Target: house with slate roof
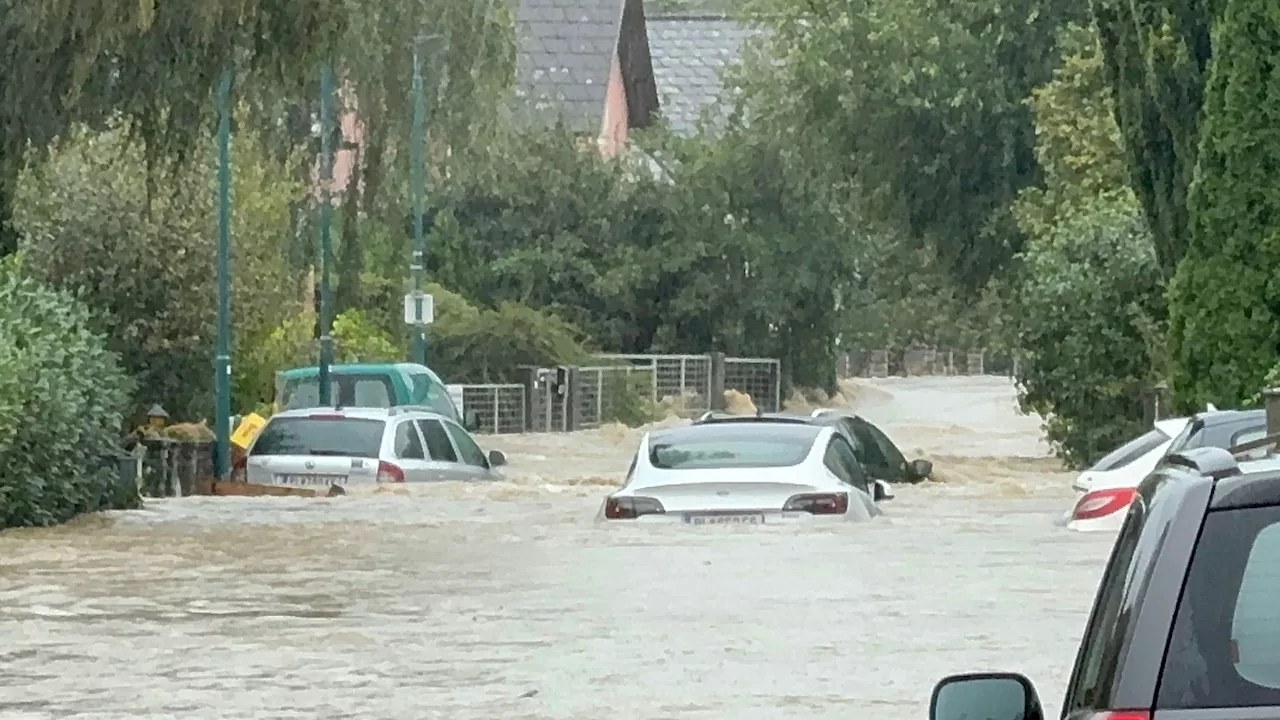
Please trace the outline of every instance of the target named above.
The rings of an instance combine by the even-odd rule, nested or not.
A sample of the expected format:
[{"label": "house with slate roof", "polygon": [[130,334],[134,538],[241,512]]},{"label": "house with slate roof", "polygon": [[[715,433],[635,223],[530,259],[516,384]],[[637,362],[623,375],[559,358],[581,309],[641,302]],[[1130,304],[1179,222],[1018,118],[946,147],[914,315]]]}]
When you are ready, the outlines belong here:
[{"label": "house with slate roof", "polygon": [[517,17],[517,43],[516,91],[520,113],[542,122],[563,122],[574,134],[597,141],[601,152],[610,156],[625,146],[629,129],[649,127],[656,117],[658,101],[645,24],[643,0],[521,0]]},{"label": "house with slate roof", "polygon": [[[647,128],[662,116],[676,132],[693,133],[698,120],[720,95],[723,71],[740,56],[743,44],[755,31],[723,16],[671,14],[646,19],[643,0],[521,0],[517,17],[517,113],[548,124],[560,121],[584,139],[594,140],[604,155],[613,155],[626,145],[629,130]],[[711,120],[724,120],[722,112]]]},{"label": "house with slate roof", "polygon": [[652,16],[646,24],[661,114],[673,131],[687,135],[696,132],[698,122],[707,112],[712,113],[706,118],[714,129],[726,122],[729,108],[725,105],[714,107],[724,88],[724,74],[730,65],[738,61],[747,40],[760,32],[728,17],[720,15],[673,15]]}]

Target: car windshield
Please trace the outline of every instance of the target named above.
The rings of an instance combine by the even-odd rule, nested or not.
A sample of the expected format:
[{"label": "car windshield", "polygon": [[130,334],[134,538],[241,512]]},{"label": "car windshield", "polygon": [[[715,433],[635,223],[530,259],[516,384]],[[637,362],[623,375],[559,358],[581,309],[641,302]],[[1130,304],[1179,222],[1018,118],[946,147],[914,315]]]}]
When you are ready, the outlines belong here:
[{"label": "car windshield", "polygon": [[378,458],[385,424],[384,420],[338,417],[328,418],[302,417],[272,418],[260,433],[251,449],[251,455],[323,455],[368,458]]},{"label": "car windshield", "polygon": [[715,432],[694,432],[656,437],[650,440],[649,459],[654,468],[678,470],[750,467],[784,467],[798,465],[808,455],[821,428],[805,425],[790,425],[770,424],[764,428],[727,426],[715,428]]},{"label": "car windshield", "polygon": [[1089,470],[1096,472],[1104,472],[1122,468],[1142,457],[1170,439],[1168,435],[1158,429],[1154,429],[1124,444],[1099,460]]}]

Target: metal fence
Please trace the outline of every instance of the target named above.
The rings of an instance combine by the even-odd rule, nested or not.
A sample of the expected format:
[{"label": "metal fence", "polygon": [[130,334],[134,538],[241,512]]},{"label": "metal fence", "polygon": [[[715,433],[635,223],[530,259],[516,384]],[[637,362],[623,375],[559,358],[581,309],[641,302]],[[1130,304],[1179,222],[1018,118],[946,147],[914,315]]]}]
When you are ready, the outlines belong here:
[{"label": "metal fence", "polygon": [[768,358],[749,358],[727,357],[724,362],[724,388],[733,389],[749,395],[757,408],[765,412],[778,412],[781,408],[780,360]]},{"label": "metal fence", "polygon": [[[625,421],[634,408],[628,407],[638,397],[650,397],[658,380],[654,368],[628,365],[612,366],[578,367],[575,403],[578,409],[579,427],[592,427],[611,422]],[[639,394],[642,387],[645,394]]]},{"label": "metal fence", "polygon": [[596,357],[606,360],[622,361],[651,370],[653,378],[651,401],[667,406],[670,411],[680,415],[694,416],[714,408],[722,399],[723,391],[734,390],[749,395],[756,407],[765,412],[775,412],[781,408],[781,384],[780,361],[772,358],[729,357],[716,352],[703,355],[616,354],[601,354]]},{"label": "metal fence", "polygon": [[841,378],[860,377],[916,376],[929,375],[979,375],[1012,376],[1017,373],[1018,359],[1013,353],[984,350],[962,350],[917,347],[899,351],[880,349],[847,352],[838,357],[837,374]]},{"label": "metal fence", "polygon": [[[520,384],[466,384],[452,386],[456,403],[460,405],[458,409],[463,414],[475,412],[478,427],[475,432],[490,434],[523,433],[528,425],[526,397],[526,387]],[[461,402],[456,402],[460,396]]]}]

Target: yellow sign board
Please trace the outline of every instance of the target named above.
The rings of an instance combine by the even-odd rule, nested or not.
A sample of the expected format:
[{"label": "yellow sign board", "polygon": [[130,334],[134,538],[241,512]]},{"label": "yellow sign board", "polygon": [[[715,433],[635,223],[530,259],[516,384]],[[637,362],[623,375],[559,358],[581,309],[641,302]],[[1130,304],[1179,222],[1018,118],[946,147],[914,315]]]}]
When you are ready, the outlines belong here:
[{"label": "yellow sign board", "polygon": [[252,442],[258,433],[266,425],[266,419],[255,413],[250,413],[242,418],[240,423],[231,435],[230,440],[233,444],[245,450]]}]

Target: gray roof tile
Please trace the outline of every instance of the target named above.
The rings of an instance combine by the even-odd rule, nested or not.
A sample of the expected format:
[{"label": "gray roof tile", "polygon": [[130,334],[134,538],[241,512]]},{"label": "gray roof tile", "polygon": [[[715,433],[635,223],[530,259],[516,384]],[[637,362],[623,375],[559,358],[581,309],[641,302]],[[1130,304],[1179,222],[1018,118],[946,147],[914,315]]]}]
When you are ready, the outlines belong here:
[{"label": "gray roof tile", "polygon": [[[739,58],[745,41],[760,31],[730,19],[701,17],[657,16],[647,19],[647,28],[655,78],[658,90],[662,115],[674,131],[687,134],[694,132],[702,111],[714,103],[723,88],[722,77],[724,70]],[[721,111],[712,121],[723,121],[726,113]]]},{"label": "gray roof tile", "polygon": [[517,20],[518,49],[516,75],[517,95],[542,115],[561,115],[568,126],[575,131],[589,132],[598,130],[602,121],[611,64],[617,53],[618,36],[624,4],[623,0],[521,0]]}]

